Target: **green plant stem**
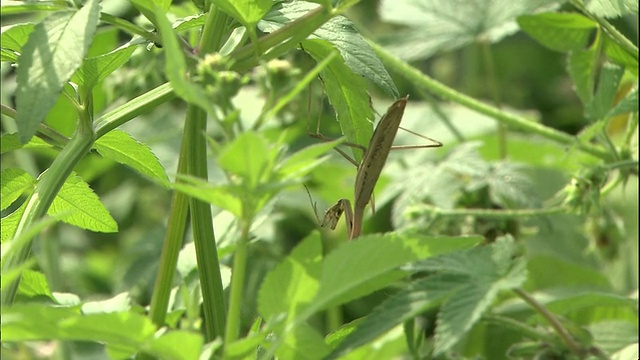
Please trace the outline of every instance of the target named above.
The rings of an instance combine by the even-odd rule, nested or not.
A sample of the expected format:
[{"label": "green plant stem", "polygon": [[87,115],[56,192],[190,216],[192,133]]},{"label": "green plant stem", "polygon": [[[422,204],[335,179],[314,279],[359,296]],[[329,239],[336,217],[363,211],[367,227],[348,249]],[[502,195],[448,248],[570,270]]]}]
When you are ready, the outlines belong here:
[{"label": "green plant stem", "polygon": [[174,99],[176,96],[170,84],[165,83],[129,101],[125,104],[99,117],[95,122],[96,134],[96,138],[100,138],[110,131],[114,129],[139,115],[150,111],[156,108],[161,104]]},{"label": "green plant stem", "polygon": [[414,84],[427,90],[441,97],[455,102],[477,112],[491,117],[504,124],[514,129],[518,129],[550,139],[567,146],[575,146],[582,151],[607,161],[611,156],[605,149],[591,144],[579,142],[577,138],[560,131],[550,128],[522,117],[507,113],[454,90],[430,77],[391,54],[379,45],[369,41],[370,44],[384,63],[392,70],[411,80]]},{"label": "green plant stem", "polygon": [[556,338],[540,331],[524,323],[520,322],[508,317],[497,315],[486,315],[481,318],[487,322],[499,325],[503,327],[507,327],[511,328],[527,337],[531,339],[536,340],[550,344],[553,344],[558,342]]},{"label": "green plant stem", "polygon": [[338,14],[338,12],[319,6],[319,7],[281,28],[259,39],[258,46],[262,49],[272,49],[263,55],[262,59],[257,59],[255,56],[254,44],[249,44],[229,54],[236,62],[233,67],[234,71],[243,72],[253,67],[258,64],[259,60],[269,60],[279,56],[289,50],[308,37],[312,32]]},{"label": "green plant stem", "polygon": [[[216,241],[213,228],[210,204],[190,197],[189,203],[195,248],[203,299],[205,342],[213,341],[217,337],[225,338],[226,308],[224,302],[224,296]],[[206,128],[206,112],[193,105],[188,105],[185,129],[187,169],[187,174],[207,180],[207,153],[205,136]]]},{"label": "green plant stem", "polygon": [[[489,41],[482,41],[480,44],[484,60],[486,70],[488,75],[490,91],[495,105],[498,109],[502,109],[502,102],[497,81],[497,77],[495,71],[495,64]],[[498,151],[500,159],[506,159],[507,155],[507,133],[504,124],[498,123],[497,135],[498,141]]]},{"label": "green plant stem", "polygon": [[227,326],[225,341],[225,346],[238,339],[241,321],[241,309],[244,302],[243,296],[244,292],[244,286],[246,274],[246,268],[248,252],[249,233],[251,222],[241,220],[241,233],[240,237],[236,243],[231,281],[231,286],[229,302],[229,308]]},{"label": "green plant stem", "polygon": [[[164,241],[157,275],[153,289],[150,307],[150,317],[154,324],[159,327],[164,326],[169,299],[179,254],[182,247],[186,225],[188,211],[189,199],[187,195],[181,192],[174,191],[172,197],[167,229]],[[188,139],[183,138],[181,151],[178,166],[178,173],[182,174],[186,173],[186,146]]]},{"label": "green plant stem", "polygon": [[462,217],[471,216],[492,219],[500,219],[519,218],[546,215],[550,215],[564,212],[567,210],[561,207],[556,207],[540,209],[516,209],[504,210],[482,209],[444,209],[426,205],[418,206],[410,210],[409,214],[417,214],[427,212],[431,213],[435,217]]},{"label": "green plant stem", "polygon": [[[34,222],[45,216],[52,202],[75,166],[91,148],[95,140],[95,134],[92,127],[89,109],[84,109],[80,116],[76,132],[65,148],[59,154],[46,172],[42,174],[35,189],[28,202],[22,217],[17,227],[13,238],[18,237],[30,228]],[[19,251],[8,256],[3,266],[3,272],[18,266],[27,260],[31,251],[31,245],[38,237],[34,237],[31,242],[21,247]],[[7,285],[2,292],[2,305],[10,305],[14,301],[20,279],[19,278]]]},{"label": "green plant stem", "polygon": [[228,15],[222,11],[216,6],[212,4],[210,8],[208,16],[206,17],[206,21],[203,27],[199,51],[200,55],[208,54],[219,50],[224,44],[224,38],[218,34],[228,34],[229,30],[228,26],[230,19]]},{"label": "green plant stem", "polygon": [[541,304],[537,302],[534,298],[521,288],[517,288],[513,290],[516,294],[537,311],[546,319],[561,338],[566,344],[572,352],[578,355],[582,354],[580,347],[575,341],[568,331],[564,327],[554,315]]}]

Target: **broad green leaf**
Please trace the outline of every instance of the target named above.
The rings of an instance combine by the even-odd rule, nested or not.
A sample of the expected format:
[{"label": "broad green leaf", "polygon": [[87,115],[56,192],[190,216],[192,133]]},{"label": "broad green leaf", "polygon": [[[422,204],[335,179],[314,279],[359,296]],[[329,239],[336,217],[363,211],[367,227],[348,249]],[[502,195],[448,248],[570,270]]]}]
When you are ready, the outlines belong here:
[{"label": "broad green leaf", "polygon": [[379,306],[359,323],[353,332],[346,337],[332,353],[329,359],[337,358],[371,341],[400,324],[439,304],[450,294],[468,283],[468,278],[464,276],[447,274],[439,274],[434,276],[416,281],[403,290],[386,301]]},{"label": "broad green leaf", "polygon": [[330,253],[324,261],[320,289],[311,307],[318,310],[341,304],[380,289],[405,275],[404,271],[397,271],[400,266],[417,260],[451,251],[451,249],[462,248],[476,244],[480,241],[480,237],[451,237],[401,236],[393,234],[363,236],[358,241],[347,243]]},{"label": "broad green leaf", "polygon": [[619,17],[632,14],[638,15],[638,0],[586,0],[585,4],[588,10],[597,16],[606,18]]},{"label": "broad green leaf", "polygon": [[621,78],[624,73],[624,68],[611,63],[605,63],[601,69],[596,91],[592,101],[585,106],[585,115],[592,120],[603,118],[611,109],[618,90]]},{"label": "broad green leaf", "polygon": [[[594,345],[608,354],[612,354],[625,348],[630,344],[635,344],[635,355],[624,358],[619,358],[619,360],[627,359],[628,360],[638,359],[638,322],[637,319],[634,321],[603,321],[588,325],[587,328],[589,332],[593,337]],[[608,359],[616,360],[615,356],[612,356]]]},{"label": "broad green leaf", "polygon": [[55,300],[52,294],[48,284],[46,278],[43,273],[31,270],[27,270],[22,273],[18,291],[20,295],[32,298],[38,296],[44,296],[48,297],[53,300]]},{"label": "broad green leaf", "polygon": [[288,318],[293,318],[300,309],[300,305],[308,303],[312,300],[319,288],[319,280],[322,268],[322,243],[318,232],[314,232],[308,236],[281,262],[267,274],[260,288],[258,296],[258,310],[263,318],[268,319],[280,313],[286,313]]},{"label": "broad green leaf", "polygon": [[4,134],[0,137],[1,149],[0,154],[4,154],[11,151],[23,148],[28,149],[51,149],[54,147],[40,138],[35,136],[30,139],[26,144],[21,143],[19,139],[19,134],[15,133],[9,134]]},{"label": "broad green leaf", "polygon": [[269,10],[273,4],[271,0],[212,0],[213,3],[229,15],[234,18],[251,31],[255,32],[255,26],[260,20]]},{"label": "broad green leaf", "polygon": [[31,32],[35,29],[35,24],[31,23],[22,23],[11,26],[8,26],[2,30],[2,33],[0,37],[2,48],[11,50],[20,53],[22,48],[27,41]]},{"label": "broad green leaf", "polygon": [[82,180],[78,175],[73,172],[65,182],[48,210],[48,215],[53,215],[66,212],[71,212],[68,216],[64,217],[63,221],[71,225],[92,231],[109,233],[118,231],[118,225],[101,202],[98,197],[91,189],[87,183]]},{"label": "broad green leaf", "polygon": [[235,140],[223,149],[218,158],[218,162],[220,167],[233,174],[243,178],[243,183],[247,189],[255,189],[261,181],[267,180],[263,178],[270,173],[274,163],[273,150],[269,148],[265,138],[257,133],[251,132],[244,132],[238,136]]},{"label": "broad green leaf", "polygon": [[157,158],[148,146],[139,142],[125,132],[115,129],[100,138],[94,143],[94,148],[103,156],[119,163],[129,166],[135,170],[148,177],[162,181],[169,181],[164,169]]},{"label": "broad green leaf", "polygon": [[604,51],[608,58],[613,62],[619,65],[623,66],[634,75],[637,77],[638,75],[638,61],[637,54],[634,55],[630,54],[613,40],[608,36],[604,36]]},{"label": "broad green leaf", "polygon": [[198,106],[211,114],[215,113],[211,100],[205,93],[203,88],[191,82],[188,78],[188,71],[186,62],[183,51],[179,44],[176,33],[171,26],[163,11],[158,8],[155,11],[158,29],[161,35],[165,52],[171,55],[166,57],[166,63],[165,72],[176,94],[183,99],[190,103]]},{"label": "broad green leaf", "polygon": [[597,29],[597,24],[592,20],[580,14],[574,13],[543,13],[534,15],[525,15],[518,17],[518,23],[523,31],[543,45],[552,50],[563,52],[581,50],[586,48],[589,43],[593,30]]},{"label": "broad green leaf", "polygon": [[73,76],[71,80],[77,84],[86,86],[88,88],[92,88],[101,81],[105,79],[111,73],[119,68],[127,62],[136,48],[136,44],[128,43],[108,53],[86,59],[78,70]]},{"label": "broad green leaf", "polygon": [[50,109],[55,105],[58,95],[67,81],[80,66],[84,57],[87,52],[99,20],[99,0],[88,0],[84,6],[76,12],[60,12],[51,14],[40,23],[36,25],[28,40],[22,49],[17,76],[18,87],[16,92],[17,114],[16,122],[18,126],[21,142],[26,143],[36,131],[38,126],[45,118]]},{"label": "broad green leaf", "polygon": [[[366,148],[373,133],[371,121],[373,117],[369,96],[366,90],[366,85],[362,78],[341,62],[333,61],[321,73],[329,100],[335,110],[343,133],[349,142],[361,145]],[[333,50],[330,44],[321,40],[306,40],[304,44],[305,50],[318,61],[329,55]],[[363,155],[361,150],[354,149],[353,154],[356,161],[360,161]]]},{"label": "broad green leaf", "polygon": [[278,349],[276,353],[280,359],[323,359],[330,352],[330,348],[326,344],[322,336],[317,329],[306,323],[304,323],[295,327],[292,331],[288,332],[283,344]]},{"label": "broad green leaf", "polygon": [[609,282],[604,274],[598,270],[586,267],[582,265],[564,260],[554,256],[542,255],[538,255],[529,259],[527,266],[529,274],[528,284],[528,288],[540,289],[544,289],[567,286],[568,283],[573,287],[579,287],[603,290],[607,291],[611,289]]},{"label": "broad green leaf", "polygon": [[32,190],[37,182],[25,171],[18,168],[9,168],[4,170],[0,173],[1,181],[1,205],[0,210],[4,210],[8,207],[24,193],[28,190]]},{"label": "broad green leaf", "polygon": [[570,52],[567,57],[567,70],[573,82],[576,93],[584,105],[588,104],[592,101],[595,88],[595,74],[597,63],[598,54],[597,50],[597,46],[592,46],[586,50],[578,50]]},{"label": "broad green leaf", "polygon": [[74,309],[59,307],[52,307],[48,305],[35,303],[18,303],[8,307],[2,307],[2,319],[3,341],[8,342],[18,342],[31,340],[54,339],[59,339],[64,338],[64,334],[59,327],[59,323],[67,319],[79,316],[79,308]]},{"label": "broad green leaf", "polygon": [[635,87],[619,102],[607,113],[606,117],[611,117],[623,114],[638,112],[638,89],[639,88]]},{"label": "broad green leaf", "polygon": [[156,339],[152,339],[145,348],[145,351],[155,356],[159,359],[188,360],[198,359],[202,351],[204,340],[201,334],[188,331],[177,331],[173,330],[163,335]]},{"label": "broad green leaf", "polygon": [[562,1],[546,0],[491,0],[469,1],[434,0],[428,1],[406,0],[382,0],[379,10],[380,18],[386,22],[394,23],[407,28],[407,30],[394,33],[384,41],[386,47],[390,52],[403,59],[408,61],[425,59],[440,51],[446,51],[453,50],[480,40],[494,43],[517,31],[516,17],[525,14],[529,14],[544,10],[550,10],[558,6]]},{"label": "broad green leaf", "polygon": [[[390,76],[373,50],[357,32],[353,23],[343,16],[337,16],[318,28],[309,39],[317,38],[328,41],[339,51],[347,67],[353,72],[367,79],[375,84],[386,93],[395,99],[399,97],[398,91]],[[317,5],[302,1],[287,3],[281,3],[275,6],[258,25],[261,31],[270,33],[315,9]],[[346,78],[342,83],[346,87],[350,83]],[[302,46],[306,49],[305,41]]]}]

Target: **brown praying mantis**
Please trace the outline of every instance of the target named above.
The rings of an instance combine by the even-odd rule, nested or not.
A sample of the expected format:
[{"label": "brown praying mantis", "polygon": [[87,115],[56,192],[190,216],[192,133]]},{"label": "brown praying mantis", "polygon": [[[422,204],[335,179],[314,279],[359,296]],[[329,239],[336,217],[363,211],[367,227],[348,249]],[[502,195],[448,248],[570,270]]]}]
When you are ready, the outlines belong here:
[{"label": "brown praying mantis", "polygon": [[[396,100],[382,117],[375,129],[368,146],[364,151],[362,161],[357,167],[357,172],[355,181],[354,204],[353,210],[349,200],[341,199],[325,212],[321,226],[329,225],[331,229],[334,229],[340,217],[344,212],[350,241],[361,235],[365,207],[372,197],[375,186],[380,176],[387,159],[400,125],[408,99],[407,95],[406,97]],[[409,132],[427,139],[435,143],[427,145],[412,145],[395,147],[400,149],[441,147],[442,143],[436,140],[409,131]],[[347,155],[339,151],[345,157]]]}]

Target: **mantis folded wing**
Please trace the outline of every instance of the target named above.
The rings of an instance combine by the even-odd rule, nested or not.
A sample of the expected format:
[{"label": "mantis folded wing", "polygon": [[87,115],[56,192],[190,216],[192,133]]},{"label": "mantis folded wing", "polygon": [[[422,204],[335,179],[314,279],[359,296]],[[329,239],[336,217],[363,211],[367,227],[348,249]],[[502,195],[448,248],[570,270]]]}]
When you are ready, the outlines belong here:
[{"label": "mantis folded wing", "polygon": [[[346,199],[341,199],[326,211],[322,222],[322,226],[328,225],[334,229],[341,215],[345,213],[350,240],[354,239],[361,234],[364,211],[372,196],[376,184],[380,176],[387,159],[402,119],[408,98],[408,96],[394,102],[381,119],[374,132],[367,148],[364,153],[362,161],[358,167],[355,183],[354,202],[354,207],[352,212],[350,201]],[[420,146],[421,147],[436,147],[443,146],[440,142],[433,140],[436,144]]]}]

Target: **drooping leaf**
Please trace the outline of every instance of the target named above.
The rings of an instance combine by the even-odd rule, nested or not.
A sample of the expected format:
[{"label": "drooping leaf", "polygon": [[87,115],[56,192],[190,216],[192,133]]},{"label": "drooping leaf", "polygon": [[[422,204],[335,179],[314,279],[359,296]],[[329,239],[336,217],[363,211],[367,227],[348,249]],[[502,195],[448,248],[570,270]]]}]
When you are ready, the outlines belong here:
[{"label": "drooping leaf", "polygon": [[157,158],[148,146],[139,142],[125,132],[116,129],[106,134],[95,142],[94,147],[101,155],[122,164],[129,166],[135,170],[148,177],[162,181],[169,181],[164,169]]},{"label": "drooping leaf", "polygon": [[584,105],[586,105],[592,101],[595,88],[595,74],[598,56],[597,47],[595,45],[586,50],[578,50],[570,52],[567,57],[567,70],[573,82],[576,93]]},{"label": "drooping leaf", "polygon": [[66,181],[52,203],[48,211],[49,216],[61,213],[70,212],[68,216],[64,217],[63,221],[69,224],[85,229],[98,232],[117,232],[118,228],[117,224],[108,211],[100,201],[98,197],[91,189],[87,183],[82,180],[78,175],[72,173]]},{"label": "drooping leaf", "polygon": [[16,200],[24,193],[35,186],[36,182],[26,171],[18,168],[9,168],[4,170],[0,173],[1,181],[1,203],[0,210],[4,210]]},{"label": "drooping leaf", "polygon": [[55,103],[60,92],[65,84],[80,66],[84,57],[87,52],[97,26],[99,18],[99,0],[88,0],[84,6],[76,12],[59,12],[51,14],[40,23],[36,25],[28,40],[22,49],[17,76],[18,87],[16,92],[17,114],[16,122],[18,126],[21,142],[25,143],[30,139]]},{"label": "drooping leaf", "polygon": [[393,53],[405,60],[410,61],[428,58],[439,51],[453,50],[474,42],[479,39],[491,42],[497,42],[506,36],[515,33],[518,28],[515,20],[518,16],[544,10],[551,10],[564,1],[540,0],[483,0],[479,1],[449,0],[434,0],[430,1],[412,0],[385,0],[381,2],[379,13],[383,21],[405,26],[409,30],[397,32],[385,41],[385,46]]},{"label": "drooping leaf", "polygon": [[590,120],[601,119],[609,112],[613,105],[613,101],[617,93],[620,82],[624,73],[624,68],[611,63],[605,63],[602,67],[600,74],[596,91],[594,96],[591,102],[585,106],[585,114]]},{"label": "drooping leaf", "polygon": [[[89,88],[93,88],[98,83],[106,78],[111,73],[119,68],[127,62],[136,48],[136,43],[128,43],[108,53],[86,59],[76,73],[72,76],[72,81],[79,85],[83,85]],[[141,40],[138,44],[143,42]]]}]

